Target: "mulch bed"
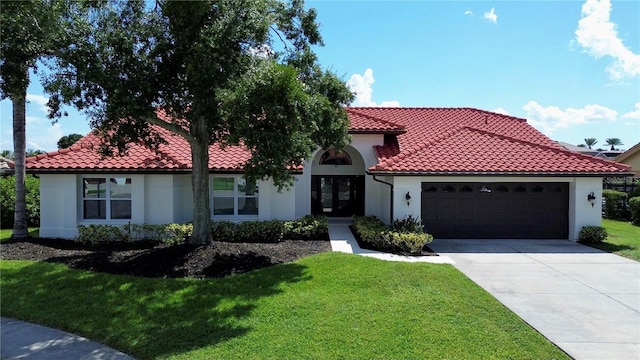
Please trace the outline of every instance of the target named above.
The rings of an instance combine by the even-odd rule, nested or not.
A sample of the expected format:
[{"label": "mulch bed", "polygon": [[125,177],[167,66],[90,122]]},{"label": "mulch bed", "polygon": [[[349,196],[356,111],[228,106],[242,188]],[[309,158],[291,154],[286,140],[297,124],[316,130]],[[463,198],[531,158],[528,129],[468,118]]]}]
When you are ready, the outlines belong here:
[{"label": "mulch bed", "polygon": [[217,241],[207,245],[166,245],[140,242],[136,243],[111,244],[107,246],[93,246],[79,244],[69,240],[36,238],[18,241],[5,241],[0,244],[0,259],[40,261],[52,262],[65,264],[73,268],[115,274],[123,274],[143,277],[164,278],[220,278],[282,263],[288,263],[313,254],[331,251],[330,242],[313,240],[289,240],[278,243],[234,243]]}]

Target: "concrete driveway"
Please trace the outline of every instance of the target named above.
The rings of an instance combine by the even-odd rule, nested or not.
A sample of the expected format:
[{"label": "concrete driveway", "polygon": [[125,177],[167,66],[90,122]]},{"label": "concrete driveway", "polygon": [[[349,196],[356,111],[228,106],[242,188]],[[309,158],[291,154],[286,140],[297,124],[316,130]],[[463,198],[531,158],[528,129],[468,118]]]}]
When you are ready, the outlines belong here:
[{"label": "concrete driveway", "polygon": [[454,266],[575,359],[640,359],[640,263],[566,240],[435,240],[430,246],[433,250],[454,260]]}]

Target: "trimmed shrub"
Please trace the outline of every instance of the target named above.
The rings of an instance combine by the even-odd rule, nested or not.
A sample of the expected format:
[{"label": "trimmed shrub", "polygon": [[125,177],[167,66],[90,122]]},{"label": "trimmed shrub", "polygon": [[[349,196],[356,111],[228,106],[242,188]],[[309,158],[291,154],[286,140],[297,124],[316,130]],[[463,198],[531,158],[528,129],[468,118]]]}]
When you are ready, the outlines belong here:
[{"label": "trimmed shrub", "polygon": [[235,228],[236,224],[232,222],[228,221],[217,221],[212,223],[211,227],[212,229],[212,236],[214,241],[233,242],[235,237]]},{"label": "trimmed shrub", "polygon": [[432,235],[421,232],[397,232],[389,231],[381,235],[386,238],[385,242],[391,246],[391,248],[403,253],[414,254],[420,254],[425,245],[432,241],[433,239]]},{"label": "trimmed shrub", "polygon": [[602,195],[605,200],[604,209],[604,217],[611,219],[627,220],[630,219],[630,215],[627,202],[627,194],[624,192],[613,190],[603,190]]},{"label": "trimmed shrub", "polygon": [[179,224],[173,223],[171,224],[156,225],[148,224],[138,224],[112,225],[100,224],[80,225],[77,227],[78,231],[78,235],[74,240],[79,243],[94,245],[137,241],[144,240],[171,245],[181,244],[188,240],[193,232],[193,224]]},{"label": "trimmed shrub", "polygon": [[[78,225],[78,235],[74,240],[79,243],[92,245],[103,244],[114,242],[119,240],[123,240],[123,234],[129,234],[128,230],[124,232],[121,226],[92,224],[87,226],[82,225]],[[129,237],[124,240],[129,240],[132,238]]]},{"label": "trimmed shrub", "polygon": [[605,228],[601,226],[583,226],[579,233],[579,237],[578,241],[581,243],[588,244],[599,243],[605,240],[608,236],[607,232]]},{"label": "trimmed shrub", "polygon": [[[5,229],[12,229],[14,224],[15,200],[15,175],[0,178],[0,209],[0,228]],[[40,194],[39,192],[40,180],[28,174],[25,178],[25,193],[26,207],[27,225],[31,227],[38,227],[40,224]]]},{"label": "trimmed shrub", "polygon": [[629,198],[628,204],[629,202],[629,208],[631,215],[631,219],[634,225],[640,225],[640,196],[637,197],[634,197],[630,199]]},{"label": "trimmed shrub", "polygon": [[405,254],[420,254],[425,245],[434,240],[431,234],[424,233],[422,225],[417,219],[411,217],[401,220],[395,220],[392,224],[391,228],[387,227],[381,220],[373,216],[367,216],[365,217],[354,217],[354,222],[353,229],[357,237],[364,242],[379,250]]},{"label": "trimmed shrub", "polygon": [[284,231],[283,238],[289,240],[315,240],[326,239],[328,232],[328,218],[323,215],[307,215],[299,219],[290,221],[285,221],[283,225],[284,227]]},{"label": "trimmed shrub", "polygon": [[270,221],[247,221],[236,224],[235,231],[234,241],[241,242],[256,243],[277,243],[283,239],[284,228],[283,221],[272,220]]}]

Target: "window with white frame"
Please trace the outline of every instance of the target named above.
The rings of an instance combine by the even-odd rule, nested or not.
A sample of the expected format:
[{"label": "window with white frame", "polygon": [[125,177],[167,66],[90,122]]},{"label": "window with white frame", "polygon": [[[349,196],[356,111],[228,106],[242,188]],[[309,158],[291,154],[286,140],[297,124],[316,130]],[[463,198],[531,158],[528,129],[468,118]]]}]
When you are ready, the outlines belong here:
[{"label": "window with white frame", "polygon": [[90,220],[131,220],[131,178],[121,177],[87,177],[83,179],[83,219]]},{"label": "window with white frame", "polygon": [[238,176],[231,176],[219,177],[215,176],[212,181],[213,193],[213,216],[253,216],[258,215],[258,187],[257,183],[248,183],[244,177]]}]

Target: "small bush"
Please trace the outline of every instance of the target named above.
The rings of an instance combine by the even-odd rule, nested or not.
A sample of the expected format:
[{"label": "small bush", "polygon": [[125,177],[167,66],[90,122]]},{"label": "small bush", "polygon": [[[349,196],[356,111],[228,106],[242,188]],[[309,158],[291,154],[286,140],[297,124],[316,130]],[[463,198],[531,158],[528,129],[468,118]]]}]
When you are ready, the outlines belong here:
[{"label": "small bush", "polygon": [[422,233],[424,227],[419,219],[412,217],[410,214],[407,218],[403,219],[397,219],[392,222],[391,227],[393,231],[404,233]]},{"label": "small bush", "polygon": [[627,194],[624,192],[613,190],[603,190],[602,196],[605,200],[604,211],[604,217],[611,219],[626,220],[630,219],[630,215],[627,202]]},{"label": "small bush", "polygon": [[212,236],[214,241],[233,242],[235,237],[235,228],[236,224],[229,221],[217,221],[212,223]]},{"label": "small bush", "polygon": [[369,244],[374,248],[379,250],[405,254],[420,254],[425,245],[434,240],[431,234],[424,233],[422,225],[417,219],[411,217],[401,220],[395,220],[392,224],[391,228],[387,227],[381,220],[373,216],[367,216],[365,217],[354,217],[354,222],[353,229],[357,236],[364,242]]},{"label": "small bush", "polygon": [[634,197],[630,199],[629,200],[629,207],[633,224],[638,225],[640,225],[640,196],[636,197]]},{"label": "small bush", "polygon": [[328,218],[323,215],[307,215],[299,219],[290,221],[285,221],[283,225],[284,227],[284,231],[283,238],[290,240],[313,240],[326,239],[328,232]]},{"label": "small bush", "polygon": [[389,231],[382,234],[382,236],[388,238],[384,241],[394,249],[401,253],[416,254],[420,254],[425,245],[432,241],[433,239],[432,235],[421,232],[422,233],[414,232],[397,232]]},{"label": "small bush", "polygon": [[[15,175],[0,178],[0,209],[0,228],[5,229],[12,229],[14,224],[15,200]],[[26,208],[27,226],[32,227],[38,227],[40,224],[40,191],[39,193],[40,180],[28,174],[25,178],[25,194]]]},{"label": "small bush", "polygon": [[605,228],[601,226],[583,226],[579,233],[579,237],[578,241],[581,243],[588,244],[598,243],[604,241],[608,236],[607,232]]},{"label": "small bush", "polygon": [[274,220],[269,221],[247,221],[236,224],[235,231],[234,241],[240,242],[257,243],[277,243],[283,239],[284,227],[282,221]]}]

